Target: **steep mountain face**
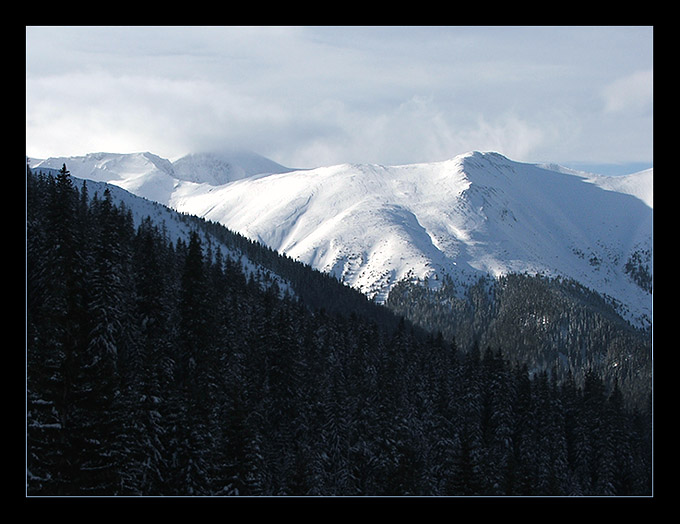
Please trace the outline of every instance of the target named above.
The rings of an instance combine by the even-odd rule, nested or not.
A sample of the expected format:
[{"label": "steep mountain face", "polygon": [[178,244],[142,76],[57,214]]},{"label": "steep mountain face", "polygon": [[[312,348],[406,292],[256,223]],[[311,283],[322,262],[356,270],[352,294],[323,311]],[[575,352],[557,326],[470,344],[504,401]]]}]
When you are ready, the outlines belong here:
[{"label": "steep mountain face", "polygon": [[496,153],[471,152],[443,162],[397,166],[346,164],[302,171],[289,171],[264,164],[255,169],[234,168],[238,163],[212,156],[189,156],[172,164],[147,153],[103,158],[55,159],[36,164],[58,167],[65,163],[74,176],[106,180],[139,195],[216,222],[336,277],[382,303],[396,283],[406,278],[425,280],[435,287],[446,275],[463,288],[485,275],[498,276],[514,272],[571,278],[617,302],[621,313],[640,325],[648,325],[651,317],[652,238],[651,170],[626,177],[607,177],[571,172],[562,168],[514,162]]}]

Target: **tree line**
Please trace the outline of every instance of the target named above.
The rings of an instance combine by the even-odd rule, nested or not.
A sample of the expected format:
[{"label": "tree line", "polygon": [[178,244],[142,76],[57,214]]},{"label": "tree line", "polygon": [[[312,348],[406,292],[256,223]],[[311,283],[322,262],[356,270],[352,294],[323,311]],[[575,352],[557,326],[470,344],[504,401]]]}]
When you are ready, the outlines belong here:
[{"label": "tree line", "polygon": [[547,372],[531,374],[526,366],[508,361],[501,347],[459,349],[454,338],[420,333],[405,321],[387,322],[352,311],[327,310],[281,290],[275,282],[263,282],[194,230],[188,240],[172,239],[147,217],[135,227],[130,210],[114,202],[109,192],[90,195],[85,182],[79,189],[64,166],[56,177],[27,171],[26,464],[27,495],[61,496],[297,496],[649,495],[651,491],[651,405],[632,407],[625,403],[619,387],[608,388],[595,370],[587,373],[582,384],[568,377],[560,382]]}]

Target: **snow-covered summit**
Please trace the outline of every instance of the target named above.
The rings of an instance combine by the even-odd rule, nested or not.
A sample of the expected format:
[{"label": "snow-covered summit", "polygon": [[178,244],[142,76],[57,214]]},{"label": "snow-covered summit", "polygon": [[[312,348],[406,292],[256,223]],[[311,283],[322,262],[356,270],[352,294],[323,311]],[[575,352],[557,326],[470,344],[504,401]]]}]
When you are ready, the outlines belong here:
[{"label": "snow-covered summit", "polygon": [[[136,194],[155,200],[175,209],[209,219],[341,279],[379,301],[385,300],[391,288],[402,278],[427,278],[432,282],[447,275],[464,285],[484,275],[496,276],[512,272],[538,273],[571,278],[621,303],[631,319],[651,318],[652,236],[652,170],[623,177],[608,177],[577,173],[553,166],[515,162],[498,153],[474,151],[440,162],[393,166],[370,164],[344,164],[305,170],[269,170],[254,174],[245,167],[225,171],[219,157],[210,155],[190,156],[170,167],[145,156],[129,159],[125,172],[116,174],[101,167],[95,174]],[[61,159],[52,167],[61,167],[63,160],[74,176],[81,176],[81,160]],[[131,167],[145,163],[149,172],[135,176]]]},{"label": "snow-covered summit", "polygon": [[292,170],[269,159],[255,153],[243,150],[226,150],[217,152],[193,153],[182,157],[174,162],[173,166],[176,178],[181,180],[199,183],[205,183],[216,186],[256,175],[288,172]]}]

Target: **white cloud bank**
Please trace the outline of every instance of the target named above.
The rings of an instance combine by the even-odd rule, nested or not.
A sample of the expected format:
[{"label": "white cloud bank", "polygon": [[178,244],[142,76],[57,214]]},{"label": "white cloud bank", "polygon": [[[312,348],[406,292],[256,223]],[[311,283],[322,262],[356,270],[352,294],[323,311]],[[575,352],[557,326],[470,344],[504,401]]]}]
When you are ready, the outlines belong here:
[{"label": "white cloud bank", "polygon": [[652,27],[575,27],[27,27],[26,153],[38,157],[104,151],[127,152],[148,150],[171,159],[193,151],[223,147],[246,147],[291,167],[311,167],[342,162],[369,162],[392,164],[441,160],[472,149],[496,150],[516,160],[613,162],[652,161]]},{"label": "white cloud bank", "polygon": [[603,93],[605,108],[605,112],[629,112],[637,114],[642,111],[647,111],[651,112],[653,103],[653,70],[645,70],[643,71],[637,71],[625,77],[616,80],[603,89]]}]

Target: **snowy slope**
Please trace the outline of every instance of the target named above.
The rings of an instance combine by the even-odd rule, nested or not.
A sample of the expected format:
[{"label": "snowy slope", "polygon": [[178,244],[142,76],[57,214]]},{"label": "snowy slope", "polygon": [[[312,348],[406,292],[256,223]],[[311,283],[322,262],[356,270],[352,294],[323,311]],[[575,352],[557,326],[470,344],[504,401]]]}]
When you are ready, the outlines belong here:
[{"label": "snowy slope", "polygon": [[[496,153],[470,152],[443,162],[397,166],[343,164],[309,170],[232,177],[227,184],[213,185],[219,181],[205,166],[179,179],[176,168],[146,153],[129,159],[122,171],[110,182],[179,210],[213,220],[323,271],[330,272],[379,301],[384,301],[393,284],[406,277],[437,279],[446,273],[461,283],[473,282],[482,274],[500,275],[511,271],[567,276],[624,304],[628,318],[651,317],[651,294],[634,282],[626,266],[633,258],[651,271],[652,235],[652,170],[623,177],[607,177],[574,172],[559,167],[514,162]],[[65,162],[74,176],[82,176],[79,163],[67,158]],[[100,166],[93,174],[102,177],[110,173]],[[143,163],[147,174],[139,174]]]},{"label": "snowy slope", "polygon": [[542,166],[546,169],[575,175],[579,176],[596,185],[604,189],[632,195],[638,198],[647,204],[650,208],[653,207],[653,169],[649,169],[628,175],[618,176],[606,176],[574,170],[553,164]]}]

